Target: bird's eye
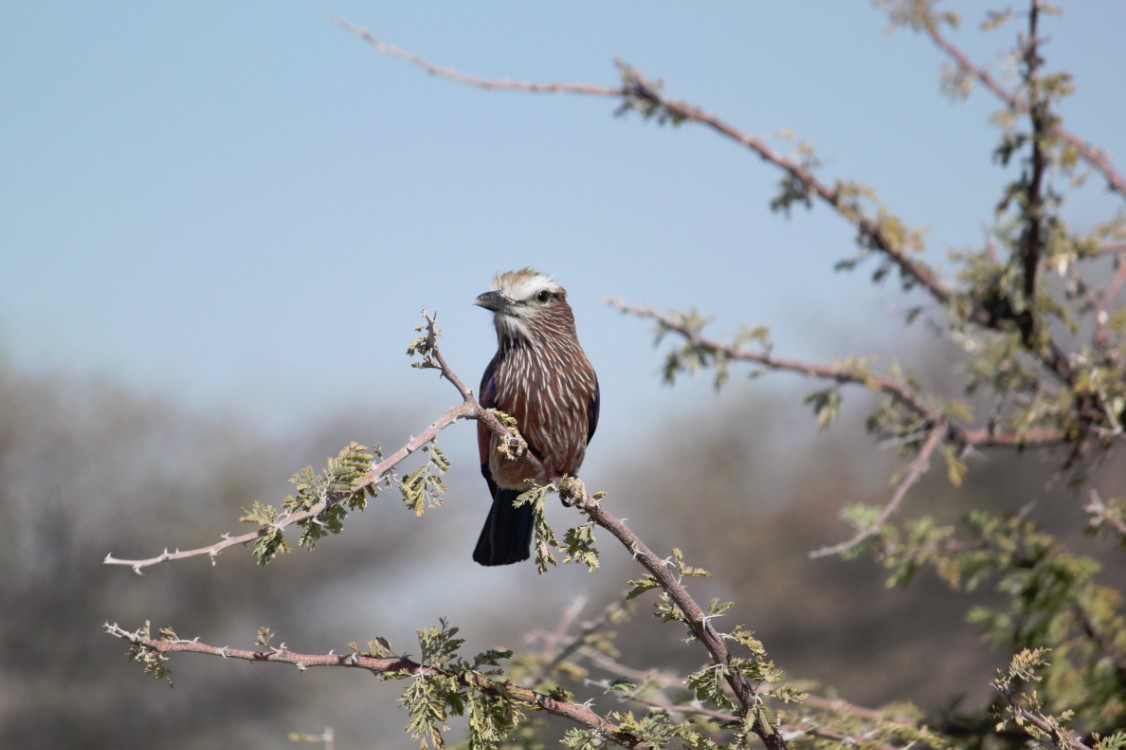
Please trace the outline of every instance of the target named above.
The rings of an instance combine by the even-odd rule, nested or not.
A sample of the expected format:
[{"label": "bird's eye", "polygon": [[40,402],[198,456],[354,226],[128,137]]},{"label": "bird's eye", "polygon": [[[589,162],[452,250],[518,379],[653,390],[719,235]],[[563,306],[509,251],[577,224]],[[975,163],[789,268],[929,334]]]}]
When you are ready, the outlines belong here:
[{"label": "bird's eye", "polygon": [[536,296],[537,301],[544,303],[552,298],[551,292],[545,289],[538,292]]}]

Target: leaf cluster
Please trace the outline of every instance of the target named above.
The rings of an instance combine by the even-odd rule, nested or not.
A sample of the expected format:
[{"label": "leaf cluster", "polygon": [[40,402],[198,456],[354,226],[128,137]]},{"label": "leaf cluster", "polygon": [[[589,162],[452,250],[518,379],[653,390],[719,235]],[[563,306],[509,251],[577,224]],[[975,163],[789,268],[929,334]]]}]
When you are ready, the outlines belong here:
[{"label": "leaf cluster", "polygon": [[383,459],[378,446],[369,448],[354,441],[340,451],[335,458],[329,458],[325,469],[318,474],[310,467],[306,467],[292,476],[289,481],[296,489],[295,494],[287,497],[281,503],[282,511],[256,501],[250,510],[245,509],[240,521],[258,525],[262,528],[251,552],[259,563],[264,565],[290,549],[284,533],[285,526],[280,521],[296,514],[316,512],[296,522],[302,531],[298,545],[312,550],[318,541],[329,534],[339,534],[343,529],[343,521],[350,510],[365,510],[369,498],[377,496],[375,484],[367,484],[357,489],[353,485],[372,468],[374,460]]},{"label": "leaf cluster", "polygon": [[411,672],[388,672],[385,679],[409,680],[398,702],[407,710],[410,718],[405,728],[423,749],[444,747],[449,716],[468,716],[467,747],[484,750],[498,748],[503,740],[514,732],[525,718],[525,712],[511,697],[506,687],[500,683],[493,686],[489,679],[502,674],[500,667],[512,654],[507,651],[489,650],[466,660],[458,654],[465,641],[458,636],[459,629],[450,625],[443,617],[438,626],[417,629],[421,668]]},{"label": "leaf cluster", "polygon": [[[585,565],[591,573],[599,567],[599,554],[595,544],[595,524],[591,519],[565,531],[562,544],[548,522],[544,509],[544,500],[552,491],[561,491],[554,485],[540,485],[532,481],[530,488],[515,498],[514,504],[517,508],[526,504],[531,506],[533,515],[534,541],[533,547],[535,564],[539,573],[544,575],[550,567],[558,566],[557,552],[563,555],[562,563],[575,563]],[[566,484],[570,478],[563,478],[561,485]]]},{"label": "leaf cluster", "polygon": [[954,526],[942,526],[925,517],[905,525],[904,530],[886,528],[880,542],[880,553],[890,573],[889,585],[904,586],[923,567],[931,569],[954,590],[972,591],[987,584],[1002,597],[1000,605],[976,604],[967,611],[967,621],[979,628],[986,639],[1017,654],[1028,652],[1039,673],[1038,704],[1050,713],[1067,716],[1073,725],[1089,731],[1126,724],[1126,620],[1121,611],[1121,593],[1096,581],[1101,565],[1090,557],[1073,553],[1065,544],[1021,515],[994,515],[978,509],[966,517],[961,535]]},{"label": "leaf cluster", "polygon": [[[141,628],[131,633],[126,633],[115,625],[105,625],[106,629],[111,635],[128,637],[132,644],[126,654],[130,661],[141,664],[143,668],[143,672],[158,681],[165,681],[172,687],[172,671],[168,666],[169,656],[165,653],[147,646],[140,640],[151,638],[151,622],[147,619]],[[170,625],[159,630],[160,639],[166,641],[176,641],[178,637]]]},{"label": "leaf cluster", "polygon": [[[909,367],[856,355],[826,365],[776,358],[766,327],[744,327],[723,342],[702,335],[711,318],[695,309],[654,317],[657,342],[676,339],[663,364],[663,378],[672,385],[681,375],[708,372],[718,390],[741,365],[754,377],[775,370],[803,373],[823,382],[804,399],[823,431],[839,416],[846,388],[859,385],[882,396],[867,418],[868,432],[912,460],[894,479],[900,491],[884,508],[850,504],[843,513],[862,533],[843,555],[874,554],[887,569],[889,586],[905,586],[927,569],[956,591],[991,590],[992,600],[968,609],[967,620],[1011,658],[994,682],[996,701],[961,726],[961,737],[922,722],[914,708],[899,706],[861,712],[825,700],[812,705],[807,684],[789,682],[747,625],[722,627],[735,605],[715,596],[703,608],[684,593],[684,581],[708,576],[674,548],[664,570],[647,558],[647,573],[628,583],[627,602],[653,592],[653,617],[685,628],[685,644],[705,646],[709,659],[682,679],[634,678],[623,668],[602,686],[625,706],[569,729],[561,744],[573,749],[603,748],[610,742],[643,747],[745,748],[761,740],[771,747],[947,748],[961,742],[991,749],[1050,743],[1063,748],[1126,748],[1126,639],[1120,592],[1096,582],[1101,567],[1025,517],[974,510],[959,524],[942,524],[925,514],[894,525],[886,520],[932,456],[943,461],[950,484],[961,487],[970,473],[967,454],[1000,446],[1051,446],[1078,483],[1083,464],[1108,455],[1122,442],[1126,410],[1126,307],[1115,303],[1126,252],[1117,250],[1117,281],[1105,278],[1107,248],[1126,240],[1126,215],[1121,212],[1093,229],[1077,230],[1063,215],[1070,191],[1081,186],[1089,168],[1107,174],[1105,164],[1062,128],[1060,104],[1075,88],[1067,72],[1046,72],[1038,19],[1057,10],[1041,0],[1032,0],[1027,13],[987,12],[982,29],[995,30],[1021,19],[1029,25],[1012,50],[1020,81],[993,120],[1000,130],[992,160],[1010,176],[993,205],[991,224],[981,245],[950,254],[951,282],[924,260],[927,231],[898,215],[866,184],[821,176],[826,164],[806,141],[784,157],[691,106],[665,97],[661,86],[620,61],[620,116],[632,112],[660,124],[703,123],[724,132],[781,170],[771,209],[790,217],[795,206],[826,205],[848,223],[855,248],[835,266],[849,272],[868,262],[874,284],[898,273],[901,288],[926,298],[903,313],[908,326],[926,312],[930,330],[957,348],[957,384],[951,392],[928,389]],[[399,701],[410,715],[406,730],[423,748],[444,747],[450,716],[468,716],[469,748],[497,748],[505,741],[540,747],[517,692],[537,706],[572,700],[573,691],[551,684],[548,697],[511,684],[504,676],[543,667],[537,685],[553,678],[589,680],[591,654],[614,659],[613,633],[592,627],[566,648],[539,660],[491,650],[465,660],[458,628],[445,621],[417,631],[421,661],[383,675],[407,682]],[[363,510],[379,485],[397,489],[416,516],[440,504],[449,462],[434,444],[422,446],[426,461],[400,478],[386,472],[377,482],[363,480],[383,458],[378,449],[351,443],[317,473],[309,466],[291,477],[296,491],[276,508],[256,501],[240,520],[259,526],[252,553],[262,565],[289,549],[284,530],[293,522],[301,529],[298,545],[310,548],[329,534],[339,534],[349,511]],[[536,568],[543,574],[560,559],[598,569],[594,517],[584,491],[533,483],[514,502],[533,509]],[[893,25],[925,34],[945,49],[944,30],[957,28],[961,19],[930,0],[878,0]],[[447,371],[438,349],[436,320],[428,315],[406,350],[417,368]],[[553,490],[578,503],[588,520],[566,530],[561,541],[546,520],[543,501]],[[940,83],[951,96],[964,99],[976,83],[997,84],[956,52]],[[1126,535],[1122,499],[1090,502],[1091,525]],[[150,632],[147,622],[128,654],[156,679],[169,679],[165,653],[137,642]],[[513,461],[528,450],[511,416],[493,412],[511,434],[498,449]],[[390,643],[376,637],[361,655],[391,655]],[[274,634],[263,627],[257,644],[267,648]],[[169,627],[160,639],[178,640]]]}]

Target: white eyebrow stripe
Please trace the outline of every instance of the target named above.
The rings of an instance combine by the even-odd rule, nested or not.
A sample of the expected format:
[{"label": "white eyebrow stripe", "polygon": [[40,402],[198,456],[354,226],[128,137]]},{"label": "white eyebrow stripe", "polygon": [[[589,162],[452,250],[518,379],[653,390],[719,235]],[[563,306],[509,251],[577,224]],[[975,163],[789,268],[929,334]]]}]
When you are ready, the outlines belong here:
[{"label": "white eyebrow stripe", "polygon": [[493,289],[514,300],[527,300],[532,298],[535,293],[545,289],[554,293],[561,291],[562,287],[551,277],[542,273],[525,269],[520,271],[506,273],[498,276],[493,281]]}]

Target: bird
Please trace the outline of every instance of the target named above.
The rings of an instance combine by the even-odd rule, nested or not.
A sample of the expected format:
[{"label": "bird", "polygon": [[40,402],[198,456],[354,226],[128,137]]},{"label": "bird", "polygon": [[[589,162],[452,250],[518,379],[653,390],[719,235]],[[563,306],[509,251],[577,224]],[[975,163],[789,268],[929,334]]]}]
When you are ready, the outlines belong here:
[{"label": "bird", "polygon": [[507,565],[529,559],[534,522],[532,505],[513,506],[514,499],[530,488],[529,480],[549,481],[560,475],[575,476],[597,427],[600,409],[600,392],[596,372],[579,343],[574,316],[563,287],[548,275],[527,267],[494,276],[490,290],[476,297],[475,304],[492,312],[499,347],[482,375],[478,401],[485,409],[496,409],[513,417],[530,453],[540,461],[542,472],[524,457],[512,462],[497,450],[501,438],[478,420],[478,443],[482,472],[492,497],[492,505],[472,557],[483,566]]}]

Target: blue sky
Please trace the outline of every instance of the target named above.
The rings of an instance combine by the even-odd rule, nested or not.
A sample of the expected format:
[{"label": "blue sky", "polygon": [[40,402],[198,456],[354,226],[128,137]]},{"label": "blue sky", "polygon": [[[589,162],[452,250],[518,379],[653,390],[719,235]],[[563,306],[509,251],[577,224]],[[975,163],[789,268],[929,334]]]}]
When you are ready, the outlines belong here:
[{"label": "blue sky", "polygon": [[[470,304],[494,273],[528,264],[553,273],[569,289],[584,344],[599,370],[605,396],[603,431],[626,435],[638,421],[692,407],[708,390],[703,382],[672,392],[658,385],[649,324],[623,317],[601,304],[606,295],[663,308],[696,306],[717,315],[716,333],[731,332],[740,321],[771,326],[779,352],[820,359],[885,348],[902,295],[870,287],[866,273],[835,274],[831,265],[853,251],[850,228],[822,208],[787,219],[766,209],[779,175],[752,156],[699,127],[661,128],[633,117],[614,119],[612,100],[477,91],[436,79],[374,50],[330,21],[334,14],[439,64],[487,77],[614,84],[613,58],[626,59],[670,92],[766,137],[786,127],[813,143],[826,161],[824,176],[867,182],[911,225],[929,225],[930,259],[980,243],[1005,173],[989,162],[996,135],[985,123],[997,104],[979,90],[963,105],[938,94],[939,52],[907,31],[887,35],[885,18],[865,2],[744,3],[376,3],[312,0],[306,2],[86,3],[3,3],[0,16],[0,353],[17,368],[113,379],[201,410],[243,409],[265,425],[288,427],[311,415],[360,403],[417,404],[420,427],[456,397],[451,389],[409,368],[403,353],[420,308],[438,311],[448,357],[465,378],[474,384],[494,345],[487,314]],[[1120,30],[1126,27],[1126,3],[1069,3],[1064,17],[1046,22],[1048,66],[1074,70],[1079,90],[1064,109],[1069,127],[1117,155],[1126,151]],[[1003,55],[1013,34],[980,35],[972,22],[956,41],[1011,83]],[[1091,188],[1068,210],[1080,226],[1106,218],[1110,200]]]}]

